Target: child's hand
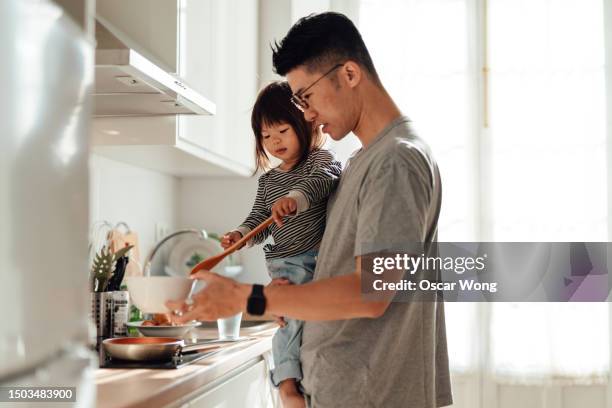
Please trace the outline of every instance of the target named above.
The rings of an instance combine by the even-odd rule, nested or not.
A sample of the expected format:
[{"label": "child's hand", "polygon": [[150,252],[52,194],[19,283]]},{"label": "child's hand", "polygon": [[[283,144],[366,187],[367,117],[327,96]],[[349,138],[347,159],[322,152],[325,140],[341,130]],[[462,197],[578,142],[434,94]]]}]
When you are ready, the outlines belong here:
[{"label": "child's hand", "polygon": [[[284,285],[288,285],[292,284],[288,279],[284,278],[274,278],[269,284],[269,286]],[[286,322],[282,316],[278,316],[274,315],[275,321],[281,328],[286,326]]]},{"label": "child's hand", "polygon": [[240,232],[236,231],[230,231],[223,236],[221,242],[221,246],[225,249],[229,248],[232,245],[242,238],[242,234]]},{"label": "child's hand", "polygon": [[279,227],[283,226],[282,217],[289,215],[296,212],[297,208],[297,203],[295,199],[287,197],[284,197],[277,200],[273,205],[271,209],[272,216]]}]

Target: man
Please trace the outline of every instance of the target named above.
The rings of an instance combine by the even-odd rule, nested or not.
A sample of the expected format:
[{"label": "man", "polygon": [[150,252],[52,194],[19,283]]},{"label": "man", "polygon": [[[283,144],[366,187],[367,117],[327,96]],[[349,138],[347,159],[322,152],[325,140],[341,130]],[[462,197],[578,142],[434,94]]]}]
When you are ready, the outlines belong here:
[{"label": "man", "polygon": [[307,403],[313,407],[402,407],[425,408],[445,406],[452,403],[448,366],[443,303],[438,301],[394,302],[389,300],[363,301],[361,291],[361,257],[390,250],[409,242],[419,242],[425,255],[434,256],[441,197],[440,179],[437,167],[426,145],[411,132],[408,122],[381,84],[367,49],[357,29],[349,19],[338,13],[324,13],[301,18],[274,49],[273,60],[276,72],[286,77],[294,94],[292,100],[304,113],[306,119],[312,122],[337,141],[352,131],[364,146],[353,155],[328,206],[327,226],[320,248],[314,281],[303,285],[278,285],[265,287],[261,297],[259,285],[244,285],[206,271],[197,276],[209,285],[194,297],[194,305],[170,304],[172,308],[184,310],[184,315],[176,321],[195,319],[210,320],[248,310],[305,320],[301,352],[303,374],[302,385]]}]

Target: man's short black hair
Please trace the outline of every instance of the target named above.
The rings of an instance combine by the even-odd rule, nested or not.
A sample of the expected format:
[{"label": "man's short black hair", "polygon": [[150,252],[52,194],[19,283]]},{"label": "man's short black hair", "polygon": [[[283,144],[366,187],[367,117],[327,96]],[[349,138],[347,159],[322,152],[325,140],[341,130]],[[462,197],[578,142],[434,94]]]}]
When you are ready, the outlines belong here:
[{"label": "man's short black hair", "polygon": [[281,42],[272,47],[273,55],[273,63],[276,73],[283,76],[296,67],[303,65],[310,71],[321,71],[335,64],[351,60],[362,66],[375,81],[379,82],[378,76],[369,53],[359,32],[351,20],[343,14],[333,12],[317,13],[302,18],[295,23]]}]

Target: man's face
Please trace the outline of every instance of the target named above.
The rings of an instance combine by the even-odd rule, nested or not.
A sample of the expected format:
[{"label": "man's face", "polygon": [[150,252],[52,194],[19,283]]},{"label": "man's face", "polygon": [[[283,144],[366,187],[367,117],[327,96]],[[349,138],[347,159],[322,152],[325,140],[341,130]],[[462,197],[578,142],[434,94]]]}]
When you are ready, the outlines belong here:
[{"label": "man's face", "polygon": [[[294,94],[299,94],[301,98],[307,102],[308,107],[303,109],[305,120],[314,123],[317,127],[322,126],[322,131],[328,134],[335,140],[340,140],[353,130],[352,111],[350,92],[347,86],[343,85],[340,71],[342,67],[321,78],[325,72],[309,72],[301,66],[292,70],[287,74],[286,78]],[[312,85],[317,80],[316,84]]]}]

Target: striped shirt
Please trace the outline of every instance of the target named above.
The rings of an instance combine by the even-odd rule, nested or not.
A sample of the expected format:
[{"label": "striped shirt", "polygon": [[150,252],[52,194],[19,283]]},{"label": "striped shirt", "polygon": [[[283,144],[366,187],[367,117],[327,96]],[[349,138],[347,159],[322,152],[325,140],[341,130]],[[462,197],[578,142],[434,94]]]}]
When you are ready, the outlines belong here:
[{"label": "striped shirt", "polygon": [[236,229],[244,235],[271,216],[271,208],[276,201],[283,197],[295,198],[297,205],[296,215],[284,217],[283,224],[280,228],[274,223],[251,239],[250,245],[262,243],[271,235],[275,243],[264,245],[265,259],[282,258],[298,255],[312,249],[317,248],[322,238],[325,226],[327,199],[334,189],[342,172],[341,163],[335,159],[331,152],[321,149],[314,149],[303,161],[291,170],[285,171],[275,168],[261,175],[258,182],[258,189],[253,207],[249,215],[243,223]]}]

